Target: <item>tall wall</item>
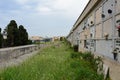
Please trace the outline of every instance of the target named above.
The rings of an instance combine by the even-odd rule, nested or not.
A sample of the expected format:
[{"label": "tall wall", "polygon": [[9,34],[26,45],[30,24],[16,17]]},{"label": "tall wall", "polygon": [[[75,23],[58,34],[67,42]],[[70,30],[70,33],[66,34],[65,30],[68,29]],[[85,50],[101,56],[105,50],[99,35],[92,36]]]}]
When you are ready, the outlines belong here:
[{"label": "tall wall", "polygon": [[15,47],[8,48],[0,49],[0,63],[2,61],[6,61],[12,59],[12,58],[16,58],[20,56],[25,54],[29,54],[33,52],[34,51],[36,51],[40,48],[46,46],[42,44],[42,45],[37,46],[39,45],[29,45],[25,46]]},{"label": "tall wall", "polygon": [[[114,55],[113,53],[116,48],[117,48],[117,54],[116,58],[120,63],[120,38],[119,34],[120,34],[118,31],[120,27],[120,0],[97,0],[94,2],[93,2],[94,0],[90,0],[90,1],[86,7],[83,12],[75,23],[71,31],[72,31],[71,35],[73,36],[70,38],[70,34],[68,37],[71,42],[72,44],[76,44],[79,40],[79,51],[91,51],[95,53],[98,53],[104,56],[114,59]],[[76,40],[77,38],[78,40]]]}]

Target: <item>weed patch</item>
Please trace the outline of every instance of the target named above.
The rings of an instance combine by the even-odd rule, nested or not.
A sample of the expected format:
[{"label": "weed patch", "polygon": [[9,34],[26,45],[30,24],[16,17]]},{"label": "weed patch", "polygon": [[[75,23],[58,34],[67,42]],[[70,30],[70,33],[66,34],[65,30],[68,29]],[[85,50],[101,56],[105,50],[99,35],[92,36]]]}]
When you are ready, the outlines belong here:
[{"label": "weed patch", "polygon": [[59,47],[56,47],[54,46],[44,49],[36,55],[26,61],[20,65],[18,66],[10,67],[6,69],[2,72],[0,74],[0,80],[103,80],[103,76],[102,75],[98,75],[96,71],[93,68],[94,60],[90,60],[93,59],[93,56],[89,54],[84,54],[75,52],[70,48],[69,43],[61,42]]}]

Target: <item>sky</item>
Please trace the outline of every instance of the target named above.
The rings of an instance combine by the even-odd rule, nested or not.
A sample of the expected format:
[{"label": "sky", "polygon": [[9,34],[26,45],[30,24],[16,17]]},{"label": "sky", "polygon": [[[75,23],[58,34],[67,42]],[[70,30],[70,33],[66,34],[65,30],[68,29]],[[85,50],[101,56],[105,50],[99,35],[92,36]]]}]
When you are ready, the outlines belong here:
[{"label": "sky", "polygon": [[0,3],[0,28],[4,29],[8,24],[9,24],[10,20],[15,20],[18,25],[22,25],[26,28],[29,35],[30,36],[40,36],[45,37],[62,36],[66,36],[68,35],[70,30],[73,26],[75,22],[80,15],[84,8],[88,2],[90,0],[1,0]]}]

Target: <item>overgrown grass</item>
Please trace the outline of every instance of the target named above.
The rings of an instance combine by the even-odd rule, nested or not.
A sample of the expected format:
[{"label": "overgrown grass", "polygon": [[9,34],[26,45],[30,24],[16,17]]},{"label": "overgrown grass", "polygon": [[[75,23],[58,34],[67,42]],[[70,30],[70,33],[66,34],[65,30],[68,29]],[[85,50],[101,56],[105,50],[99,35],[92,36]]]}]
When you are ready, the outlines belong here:
[{"label": "overgrown grass", "polygon": [[[75,58],[71,57],[75,54],[80,55],[82,54],[78,54],[71,49],[70,49],[68,45],[63,42],[62,43],[56,46],[53,46],[49,48],[47,48],[43,50],[33,57],[29,59],[20,65],[18,66],[10,67],[6,69],[1,73],[0,74],[0,80],[103,80],[103,76],[97,74],[95,70],[93,68],[90,62],[86,60],[80,58]],[[76,57],[78,57],[77,55]]]}]

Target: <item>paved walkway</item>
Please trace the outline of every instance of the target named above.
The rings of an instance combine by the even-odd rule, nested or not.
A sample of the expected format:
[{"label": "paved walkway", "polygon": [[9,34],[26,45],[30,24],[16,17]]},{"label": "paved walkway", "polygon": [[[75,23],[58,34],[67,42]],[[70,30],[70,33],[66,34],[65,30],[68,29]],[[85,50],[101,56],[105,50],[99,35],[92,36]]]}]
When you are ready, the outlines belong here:
[{"label": "paved walkway", "polygon": [[106,65],[109,66],[110,70],[110,76],[112,80],[120,80],[120,63],[106,57],[103,57],[103,60]]}]

